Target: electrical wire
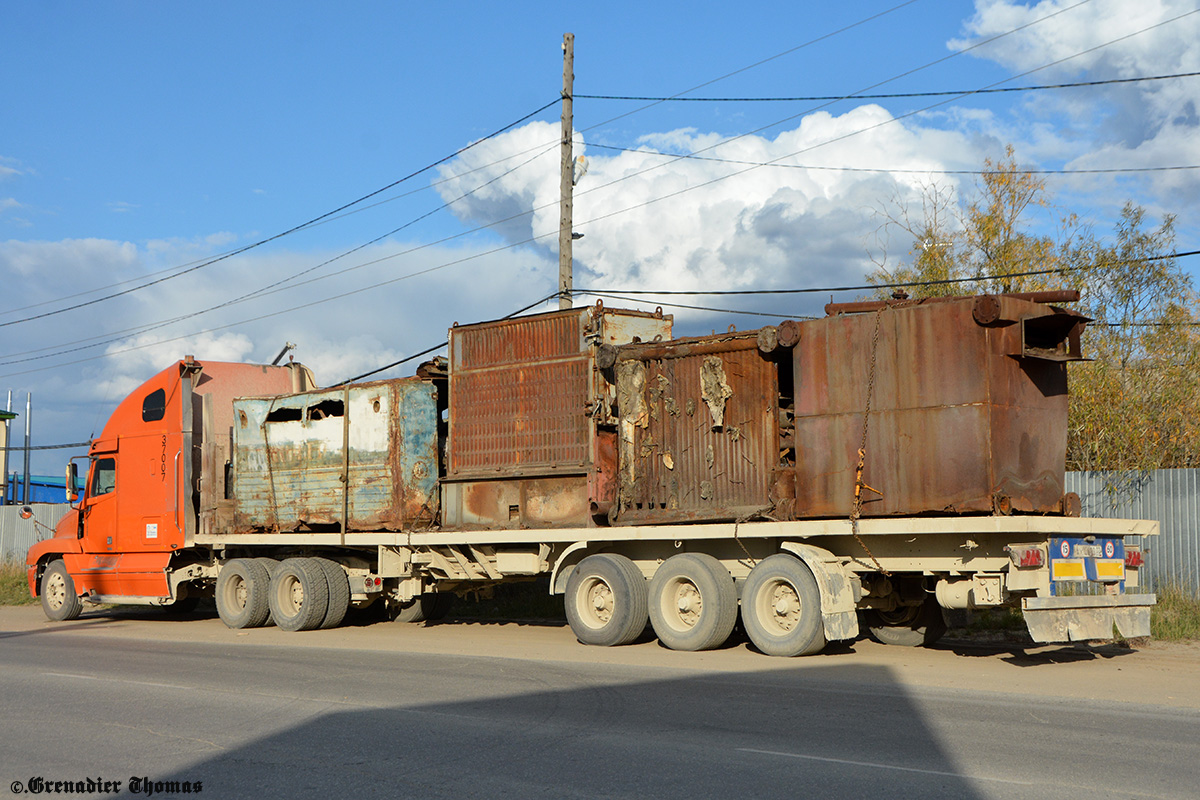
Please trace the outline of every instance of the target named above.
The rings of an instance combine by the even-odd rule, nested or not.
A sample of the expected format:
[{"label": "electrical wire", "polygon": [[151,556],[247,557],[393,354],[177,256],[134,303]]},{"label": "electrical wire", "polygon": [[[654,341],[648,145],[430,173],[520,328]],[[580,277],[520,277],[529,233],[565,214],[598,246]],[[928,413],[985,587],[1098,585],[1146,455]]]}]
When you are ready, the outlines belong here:
[{"label": "electrical wire", "polygon": [[164,282],[212,265],[310,227],[321,221],[391,189],[464,153],[480,143],[524,122],[561,101],[557,98],[481,139],[475,141],[383,187],[312,219],[279,233],[186,268],[169,275],[146,282],[134,287],[80,303],[20,319],[0,323],[1,328],[45,318],[75,310],[129,294]]},{"label": "electrical wire", "polygon": [[[1200,71],[1164,75],[1028,86],[1016,87],[1004,87],[970,90],[955,90],[873,94],[854,93],[853,99],[894,99],[1020,92],[1087,87],[1154,81],[1200,76]],[[775,97],[686,97],[677,95],[664,97],[573,94],[574,99],[671,102],[785,102],[808,101],[835,101],[847,99],[847,95]]]},{"label": "electrical wire", "polygon": [[[746,290],[606,290],[577,289],[580,294],[596,294],[600,291],[618,292],[623,295],[638,296],[734,296],[808,294],[823,294],[880,289],[946,285],[1052,274],[1063,274],[1094,269],[1094,265],[1071,266],[998,275],[887,283],[873,283],[843,286],[784,289]],[[1200,250],[1187,251],[1112,262],[1118,265],[1125,265],[1195,256],[1200,255]]]},{"label": "electrical wire", "polygon": [[[685,159],[750,166],[823,171],[856,172],[894,174],[927,174],[983,176],[1003,174],[1004,170],[983,170],[917,169],[802,165],[729,159],[680,153],[674,153],[593,143],[588,146],[593,148],[647,155],[656,155],[679,160]],[[1125,167],[1094,169],[1045,169],[1041,170],[1021,169],[1021,173],[1033,175],[1125,174],[1195,170],[1200,169],[1200,165],[1174,165],[1154,167]]]},{"label": "electrical wire", "polygon": [[[248,321],[254,321],[265,318],[276,316],[282,313],[287,313],[287,311],[297,310],[303,308],[323,302],[325,302],[347,296],[352,294],[356,294],[362,291],[365,291],[371,288],[376,288],[380,286],[389,284],[394,282],[397,280],[402,280],[406,278],[411,277],[418,274],[424,274],[433,271],[437,269],[441,269],[464,261],[471,260],[478,257],[502,250],[528,243],[532,242],[550,235],[552,234],[544,234],[537,236],[531,237],[520,242],[516,242],[508,246],[509,247],[496,248],[486,253],[479,254],[447,263],[439,266],[430,268],[426,270],[422,270],[416,273],[413,273],[394,279],[375,284],[371,286],[338,295],[330,298],[326,298],[322,300],[307,304],[295,307],[286,311],[280,312],[276,312],[272,314],[264,315]],[[1029,74],[1048,67],[1053,65],[1070,59],[1099,48],[1116,42],[1145,31],[1176,20],[1191,13],[1196,13],[1193,11],[1179,16],[1155,25],[1149,27],[1140,31],[1128,35],[1098,46],[1074,55],[1059,60],[1035,69],[1034,69],[1022,74]],[[592,220],[588,222],[592,222],[612,216],[618,213],[623,213],[627,211],[633,210],[637,208],[643,207],[650,204],[650,203],[657,202],[682,193],[682,192],[677,192],[661,197],[646,202],[630,208],[622,209]],[[1016,31],[1033,24],[1043,21],[1073,8],[1077,7],[1085,2],[1088,2],[1088,0],[1083,0],[1083,2],[1078,3],[1073,6],[1068,7],[1067,9],[1063,9],[1055,13],[1039,19],[1013,30],[1000,35],[989,40],[989,42]],[[349,269],[355,269],[363,267],[373,263],[379,263],[379,262],[405,254],[406,253],[398,253],[391,256],[386,257],[382,259],[377,259],[372,262],[368,262],[365,264],[359,265]],[[466,235],[473,231],[469,231],[455,236],[447,237],[441,241],[443,242],[451,239],[458,238],[461,236]],[[431,246],[435,244],[442,243],[440,242],[436,242],[434,243],[430,243],[422,246],[405,252],[411,252],[418,249],[423,249],[423,247]],[[712,183],[737,174],[741,174],[740,173],[734,173],[730,175],[723,176],[707,183]],[[507,219],[511,219],[529,214],[530,212],[522,212],[519,214],[514,215]],[[205,333],[214,330],[218,330],[227,327],[232,327],[231,326],[220,326],[216,328],[210,329],[207,331],[203,331],[200,333]],[[491,227],[497,224],[501,224],[498,222],[494,222],[476,229],[479,230],[487,227]],[[151,345],[145,345],[126,349],[139,349],[146,346],[153,346],[152,344]],[[815,147],[822,146],[823,144],[827,144],[830,142],[825,142],[812,146]],[[977,47],[988,42],[982,42],[975,45],[972,47]],[[1011,80],[1016,78],[1014,77],[1021,77],[1019,76],[1014,76],[1005,80]],[[699,188],[697,187],[691,187],[682,191],[687,191],[693,188]],[[186,336],[182,337],[177,337],[178,339],[187,338]],[[967,48],[960,52],[964,52],[968,49],[973,49],[971,48]],[[902,118],[897,118],[890,121],[895,121]],[[854,133],[860,133],[864,131],[859,131]],[[934,104],[936,105],[940,105],[945,103]],[[340,272],[345,272],[349,270],[344,270]],[[162,343],[160,342],[152,343],[157,344]],[[867,128],[865,130],[869,130],[872,128]],[[538,210],[540,209],[535,208],[534,211]],[[244,324],[242,323],[233,323],[236,324]],[[124,350],[120,351],[115,352],[124,352]],[[847,134],[847,136],[855,134]],[[79,363],[77,362],[69,362],[72,363]],[[24,374],[22,373],[14,373],[17,374]],[[746,169],[741,172],[747,171]],[[330,276],[323,276],[326,277],[332,277]],[[82,359],[85,360],[91,360],[89,359]],[[940,61],[945,59],[939,59]],[[880,124],[886,124],[885,122]],[[839,138],[845,138],[844,136]],[[795,153],[790,155],[796,155]],[[611,185],[610,183],[605,185]],[[706,185],[705,183],[700,185]],[[602,188],[601,186],[596,188]],[[191,335],[197,335],[196,333]],[[874,127],[879,127],[877,126],[871,126]],[[742,134],[745,135],[750,135],[748,134]],[[341,274],[339,273],[333,273],[336,274]],[[173,341],[171,340],[165,340],[168,341]],[[548,206],[552,204],[547,204]],[[754,167],[749,168],[753,169]]]},{"label": "electrical wire", "polygon": [[[399,232],[473,194],[532,162],[549,151],[542,152],[462,194],[384,234],[309,268],[300,271],[252,292],[210,307],[159,322],[67,343],[82,345],[64,350],[62,344],[10,355],[29,355],[25,358],[9,358],[0,362],[0,366],[4,366],[49,358],[89,349],[120,341],[131,335],[141,335],[197,316],[291,288],[296,288],[378,262],[371,262],[307,281],[286,285],[297,278],[333,263]],[[43,352],[47,350],[55,351],[34,356],[29,354]]]}]

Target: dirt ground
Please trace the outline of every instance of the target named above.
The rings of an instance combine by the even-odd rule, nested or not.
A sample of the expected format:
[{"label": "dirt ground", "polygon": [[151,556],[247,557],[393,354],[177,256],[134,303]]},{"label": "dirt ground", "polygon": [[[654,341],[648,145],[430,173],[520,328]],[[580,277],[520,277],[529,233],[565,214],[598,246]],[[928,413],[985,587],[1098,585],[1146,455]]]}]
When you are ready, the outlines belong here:
[{"label": "dirt ground", "polygon": [[581,646],[564,624],[548,623],[450,621],[436,624],[362,623],[327,631],[287,633],[273,627],[239,631],[226,628],[213,614],[172,615],[163,610],[132,607],[87,611],[76,621],[61,623],[46,621],[39,606],[0,607],[0,636],[36,631],[78,638],[81,646],[94,637],[202,643],[221,645],[297,646],[350,650],[430,653],[571,663],[614,664],[712,672],[744,672],[846,665],[886,667],[892,679],[910,688],[924,687],[1010,693],[1062,698],[1081,697],[1124,702],[1200,709],[1200,643],[1076,644],[1036,645],[947,638],[933,648],[889,647],[864,639],[851,643],[833,643],[820,655],[795,659],[770,658],[757,653],[737,633],[723,649],[698,653],[669,651],[648,635],[633,645],[613,649]]}]

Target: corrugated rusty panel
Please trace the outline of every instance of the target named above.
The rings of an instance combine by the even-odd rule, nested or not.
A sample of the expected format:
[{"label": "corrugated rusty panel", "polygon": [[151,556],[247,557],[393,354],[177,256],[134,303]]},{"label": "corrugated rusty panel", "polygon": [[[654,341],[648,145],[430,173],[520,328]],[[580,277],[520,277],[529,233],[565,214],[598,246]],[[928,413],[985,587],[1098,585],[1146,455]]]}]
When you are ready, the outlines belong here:
[{"label": "corrugated rusty panel", "polygon": [[478,473],[522,472],[570,465],[578,469],[590,463],[590,422],[584,411],[589,394],[589,366],[586,354],[577,358],[453,373],[451,377],[451,440],[450,477]]},{"label": "corrugated rusty panel", "polygon": [[602,405],[605,388],[594,365],[593,344],[627,342],[634,336],[650,339],[670,335],[671,318],[595,306],[453,328],[450,332],[450,427],[447,472],[448,479],[557,474],[590,470],[595,461],[595,425],[588,412]]},{"label": "corrugated rusty panel", "polygon": [[[235,526],[239,529],[295,530],[340,528],[344,502],[348,504],[348,530],[398,530],[412,524],[432,521],[437,487],[437,414],[433,385],[418,379],[400,379],[274,398],[242,399],[235,402]],[[348,497],[344,498],[342,476],[347,467],[345,446],[348,436]],[[346,426],[347,398],[349,422]]]},{"label": "corrugated rusty panel", "polygon": [[780,455],[778,366],[758,352],[753,332],[734,336],[720,336],[674,342],[651,348],[629,348],[617,366],[618,388],[622,408],[619,523],[735,519],[755,511],[766,511],[771,507],[770,492]]},{"label": "corrugated rusty panel", "polygon": [[[941,303],[892,307],[877,313],[847,314],[802,324],[802,336],[793,353],[796,388],[797,491],[796,514],[802,516],[846,516],[851,512],[872,357],[875,368],[863,482],[884,493],[865,492],[864,517],[926,513],[990,513],[998,502],[1007,510],[1049,513],[1060,511],[1066,443],[1066,369],[1062,362],[1022,356],[1021,319],[1053,315],[1052,310],[1028,301],[1004,298],[1004,319],[981,325],[973,315],[975,297]],[[872,345],[877,315],[879,323],[878,345]]]}]

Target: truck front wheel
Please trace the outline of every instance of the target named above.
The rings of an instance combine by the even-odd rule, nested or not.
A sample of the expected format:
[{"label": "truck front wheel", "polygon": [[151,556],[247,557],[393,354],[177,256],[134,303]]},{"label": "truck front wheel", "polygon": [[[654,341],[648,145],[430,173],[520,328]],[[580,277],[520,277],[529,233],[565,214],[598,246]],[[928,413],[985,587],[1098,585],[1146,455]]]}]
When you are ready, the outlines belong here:
[{"label": "truck front wheel", "polygon": [[566,615],[570,626],[579,641],[584,644],[606,646],[629,644],[641,635],[648,621],[648,595],[646,579],[638,567],[628,558],[613,554],[597,554],[583,559],[572,571],[567,583],[564,601]]},{"label": "truck front wheel", "polygon": [[65,621],[76,619],[81,613],[82,603],[76,593],[73,581],[66,568],[62,559],[51,562],[41,577],[40,599],[44,612],[50,620]]},{"label": "truck front wheel", "polygon": [[747,634],[755,646],[765,654],[785,657],[814,654],[823,649],[826,643],[821,608],[820,592],[815,579],[808,567],[795,557],[781,553],[769,557],[758,563],[751,571],[743,587],[741,602],[742,621]]}]

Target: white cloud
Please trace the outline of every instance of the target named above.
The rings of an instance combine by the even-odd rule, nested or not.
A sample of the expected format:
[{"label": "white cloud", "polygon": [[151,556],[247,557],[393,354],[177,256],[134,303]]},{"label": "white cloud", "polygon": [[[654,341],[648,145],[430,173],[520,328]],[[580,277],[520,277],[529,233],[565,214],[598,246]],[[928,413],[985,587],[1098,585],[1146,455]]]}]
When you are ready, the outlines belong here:
[{"label": "white cloud", "polygon": [[[174,361],[190,353],[202,360],[269,362],[287,341],[296,342],[295,358],[311,367],[322,386],[352,377],[445,341],[447,330],[455,321],[470,322],[509,313],[553,291],[556,266],[537,253],[503,252],[473,259],[488,247],[427,248],[396,259],[388,256],[414,248],[414,243],[393,242],[376,245],[300,280],[381,259],[378,263],[289,290],[212,311],[157,330],[121,335],[122,331],[215,306],[306,270],[337,254],[326,252],[255,251],[137,291],[63,314],[0,328],[0,403],[7,388],[22,398],[30,390],[37,402],[72,412],[35,416],[35,444],[82,441],[99,429],[121,398]],[[193,262],[203,249],[197,241],[159,241],[141,247],[129,242],[91,239],[56,242],[0,241],[0,281],[9,313],[0,313],[0,324],[136,286],[164,266]],[[63,453],[49,450],[34,455],[36,471],[58,472]],[[410,374],[423,357],[379,377]],[[208,238],[214,247],[227,247],[225,233]],[[365,291],[328,302],[320,302],[357,288]],[[14,312],[15,308],[46,300],[55,302]],[[118,284],[118,289],[85,292]],[[69,350],[50,359],[39,356]]]},{"label": "white cloud", "polygon": [[[1023,131],[1029,147],[1021,149],[1037,158],[1063,158],[1071,168],[1149,167],[1200,164],[1200,82],[1193,78],[1179,78],[1039,93],[1030,97],[1021,108],[1037,122]],[[972,55],[991,60],[1017,74],[1066,59],[1031,76],[1035,83],[1125,79],[1200,71],[1200,14],[1181,15],[1194,11],[1194,4],[1180,0],[1148,0],[1134,4],[1120,0],[1094,0],[973,51]],[[947,43],[953,50],[986,39],[1074,5],[1070,0],[1048,0],[1031,6],[1000,0],[978,0],[975,15],[964,24],[968,37]],[[1152,176],[1154,193],[1165,203],[1195,205],[1199,177],[1192,173],[1160,173]]]},{"label": "white cloud", "polygon": [[[575,243],[576,288],[681,290],[793,287],[860,283],[870,265],[863,240],[877,226],[873,210],[893,195],[915,193],[930,173],[918,174],[747,166],[767,162],[814,167],[848,165],[922,171],[977,164],[981,158],[966,138],[956,133],[908,127],[877,105],[865,105],[838,116],[822,112],[806,116],[798,127],[771,138],[748,136],[725,142],[717,135],[688,128],[643,136],[638,151],[612,153],[577,142],[576,152],[586,152],[590,169],[574,191],[575,230],[586,236]],[[441,196],[448,202],[481,187],[452,206],[462,220],[475,224],[498,219],[509,220],[494,229],[514,243],[540,234],[539,245],[549,256],[557,252],[558,205],[557,148],[552,147],[557,125],[535,122],[495,138],[442,168]],[[549,142],[553,151],[515,170],[517,165]],[[661,154],[700,152],[712,160],[667,158]],[[774,308],[796,304],[775,299]],[[697,316],[681,311],[682,320]]]}]

